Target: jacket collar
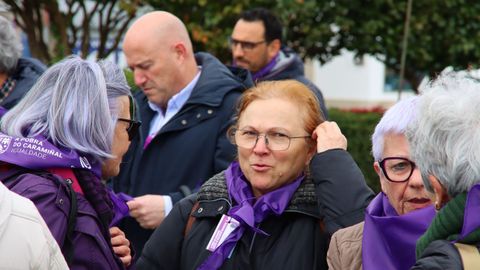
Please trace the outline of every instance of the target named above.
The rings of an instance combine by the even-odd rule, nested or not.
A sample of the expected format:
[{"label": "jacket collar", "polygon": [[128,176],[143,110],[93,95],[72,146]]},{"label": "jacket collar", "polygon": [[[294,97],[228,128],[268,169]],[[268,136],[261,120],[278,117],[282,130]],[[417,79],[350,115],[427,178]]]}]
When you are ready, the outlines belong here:
[{"label": "jacket collar", "polygon": [[[314,185],[310,177],[306,177],[294,194],[290,202],[285,211],[286,212],[296,212],[315,217],[316,218],[321,218],[321,214],[320,214]],[[208,203],[218,204],[220,202],[226,202],[230,208],[232,203],[229,198],[226,184],[224,170],[211,178],[202,185],[197,195],[197,201],[199,201],[201,205],[207,207]],[[222,209],[221,213],[228,211],[228,209]]]}]

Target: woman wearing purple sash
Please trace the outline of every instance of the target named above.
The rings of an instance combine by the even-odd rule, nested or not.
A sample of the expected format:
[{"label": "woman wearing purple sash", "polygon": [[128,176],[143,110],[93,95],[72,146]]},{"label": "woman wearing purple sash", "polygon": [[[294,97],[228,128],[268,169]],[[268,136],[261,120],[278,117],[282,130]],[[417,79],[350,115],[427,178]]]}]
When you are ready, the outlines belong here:
[{"label": "woman wearing purple sash", "polygon": [[[416,122],[407,130],[407,136],[411,146],[413,155],[421,172],[426,189],[434,194],[432,198],[438,212],[425,234],[417,241],[416,252],[418,260],[412,269],[479,269],[480,223],[480,116],[480,84],[476,79],[453,73],[441,76],[427,87],[419,101],[419,116]],[[471,257],[461,257],[458,248],[471,249]],[[469,259],[474,260],[471,265]]]},{"label": "woman wearing purple sash", "polygon": [[[346,140],[335,123],[323,121],[316,97],[304,84],[292,80],[263,82],[245,92],[239,102],[236,123],[229,131],[229,138],[238,148],[238,161],[232,162],[228,169],[209,179],[200,189],[198,193],[188,197],[176,204],[172,211],[149,239],[137,264],[137,269],[225,269],[326,269],[326,250],[330,235],[336,228],[353,224],[357,222],[372,193],[365,183],[361,172],[346,151]],[[325,191],[317,193],[320,189],[315,187],[314,182]],[[313,164],[314,169],[309,173],[308,167]],[[331,202],[333,196],[336,200]]]},{"label": "woman wearing purple sash", "polygon": [[373,166],[380,179],[382,190],[369,205],[365,213],[365,222],[340,230],[333,235],[331,240],[327,259],[330,269],[344,270],[349,269],[386,269],[396,270],[409,269],[415,262],[415,245],[417,240],[425,231],[434,215],[434,209],[423,184],[420,173],[410,155],[410,149],[405,134],[408,124],[415,120],[418,97],[412,97],[399,102],[389,109],[378,123],[372,136],[372,151],[375,161]]},{"label": "woman wearing purple sash", "polygon": [[119,229],[110,227],[116,217],[117,198],[110,194],[101,179],[107,179],[118,174],[120,163],[139,124],[134,119],[134,102],[122,71],[112,63],[107,61],[98,62],[83,60],[78,57],[70,57],[49,68],[20,102],[2,117],[0,139],[0,178],[5,185],[15,192],[30,199],[36,206],[62,250],[71,269],[123,269],[131,263],[131,255],[128,241]]}]

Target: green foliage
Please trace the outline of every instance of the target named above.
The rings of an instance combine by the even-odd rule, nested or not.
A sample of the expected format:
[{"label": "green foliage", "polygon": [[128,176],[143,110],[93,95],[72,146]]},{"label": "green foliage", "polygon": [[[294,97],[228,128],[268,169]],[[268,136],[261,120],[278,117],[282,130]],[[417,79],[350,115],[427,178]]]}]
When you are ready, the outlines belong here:
[{"label": "green foliage", "polygon": [[329,109],[329,116],[330,120],[337,122],[343,133],[346,137],[348,141],[348,151],[352,156],[362,171],[369,186],[376,192],[380,192],[380,185],[378,177],[373,168],[373,158],[371,154],[371,136],[377,123],[378,123],[382,115],[381,113],[375,112],[367,112],[359,113],[337,110],[339,109]]},{"label": "green foliage", "polygon": [[328,45],[335,34],[330,25],[334,18],[336,7],[331,5],[327,1],[299,0],[255,0],[240,0],[228,3],[224,1],[172,0],[149,0],[148,3],[152,5],[155,9],[168,11],[179,17],[186,25],[190,32],[195,51],[207,51],[217,56],[221,61],[228,63],[231,59],[231,54],[227,40],[231,33],[239,15],[242,11],[256,7],[263,7],[272,9],[282,20],[284,24],[284,31],[285,43],[304,55],[319,57],[321,61],[327,61],[334,55],[339,53],[338,49],[334,50]]},{"label": "green foliage", "polygon": [[133,72],[129,69],[127,68],[123,70],[128,84],[130,86],[132,93],[139,91],[139,89],[136,85],[134,81],[133,74]]},{"label": "green foliage", "polygon": [[[431,79],[446,67],[451,66],[457,69],[466,69],[471,65],[476,65],[480,56],[480,1],[452,0],[424,0],[412,2],[409,43],[407,53],[405,75],[415,89],[424,75],[429,75]],[[340,35],[337,46],[346,48],[354,52],[358,55],[369,54],[374,55],[392,69],[399,72],[400,66],[401,47],[407,1],[379,0],[360,1],[338,0],[335,4],[342,6],[341,19],[336,21]]]},{"label": "green foliage", "polygon": [[[357,57],[367,54],[374,55],[391,69],[398,73],[400,69],[401,48],[407,1],[381,0],[368,0],[362,1],[340,0],[240,0],[232,2],[199,0],[147,0],[154,8],[168,11],[180,17],[186,24],[191,33],[195,49],[211,52],[224,62],[229,62],[231,57],[227,42],[227,38],[231,33],[237,17],[244,10],[262,6],[273,10],[282,20],[284,24],[285,43],[304,56],[317,57],[323,64],[345,48],[356,53]],[[413,2],[410,26],[410,33],[406,64],[405,77],[415,89],[425,75],[434,76],[448,66],[452,66],[456,69],[465,69],[470,66],[477,67],[480,56],[480,1],[454,0],[423,0]]]}]

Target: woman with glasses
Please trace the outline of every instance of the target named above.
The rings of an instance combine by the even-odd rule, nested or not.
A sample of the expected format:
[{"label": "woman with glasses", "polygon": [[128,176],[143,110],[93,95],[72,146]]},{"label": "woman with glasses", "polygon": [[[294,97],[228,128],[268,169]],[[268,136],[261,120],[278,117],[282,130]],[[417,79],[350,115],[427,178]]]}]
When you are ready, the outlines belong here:
[{"label": "woman with glasses", "polygon": [[413,97],[398,102],[385,113],[377,125],[372,136],[372,151],[375,161],[373,166],[380,179],[382,192],[379,193],[369,205],[365,214],[365,222],[340,230],[333,235],[328,252],[327,259],[330,269],[409,269],[415,262],[415,243],[428,226],[434,214],[432,203],[424,187],[420,173],[416,166],[415,162],[411,160],[410,149],[405,134],[408,125],[415,119],[418,97]]},{"label": "woman with glasses", "polygon": [[[245,92],[239,101],[236,122],[228,133],[231,142],[237,146],[239,160],[232,162],[228,169],[211,178],[200,188],[199,192],[180,201],[157,229],[147,243],[137,265],[139,269],[326,269],[326,249],[332,228],[353,224],[360,221],[362,210],[371,194],[358,168],[346,151],[346,140],[335,123],[323,121],[316,96],[304,84],[291,80],[285,81],[263,82]],[[317,197],[312,177],[326,191]],[[307,171],[311,162],[315,164],[311,174]],[[332,196],[337,197],[333,206],[330,200]]]},{"label": "woman with glasses", "polygon": [[123,72],[111,62],[104,61],[98,62],[83,60],[78,57],[70,57],[52,66],[45,72],[22,100],[3,116],[1,123],[0,144],[0,180],[13,191],[33,201],[62,250],[71,269],[123,269],[131,263],[129,243],[122,232],[116,227],[110,228],[116,214],[117,206],[127,206],[114,204],[112,197],[102,181],[118,174],[121,160],[138,128],[139,123],[134,120],[134,104]]}]

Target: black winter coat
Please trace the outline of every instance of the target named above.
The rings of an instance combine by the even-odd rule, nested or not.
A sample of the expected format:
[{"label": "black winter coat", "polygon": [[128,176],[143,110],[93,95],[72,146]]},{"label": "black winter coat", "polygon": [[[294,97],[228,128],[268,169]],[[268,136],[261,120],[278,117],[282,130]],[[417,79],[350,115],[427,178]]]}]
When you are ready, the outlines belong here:
[{"label": "black winter coat", "polygon": [[441,270],[445,269],[452,270],[462,270],[463,266],[459,251],[450,241],[444,240],[436,240],[429,244],[415,264],[411,269],[414,270]]},{"label": "black winter coat", "polygon": [[[356,212],[362,212],[368,201],[363,201],[374,195],[364,182],[362,174],[347,152],[339,149],[316,155],[312,162],[314,167],[323,169],[317,176],[325,177],[314,181],[323,185],[324,190],[329,190],[337,196],[336,202],[316,196],[315,187],[310,178],[304,181],[294,195],[288,207],[281,216],[270,216],[258,227],[271,235],[265,236],[247,230],[235,247],[231,258],[225,261],[220,269],[327,269],[326,256],[330,235],[325,229],[323,220],[333,223],[340,220],[347,226],[358,222]],[[222,172],[203,185],[197,196],[193,195],[179,202],[154,233],[146,245],[142,255],[137,264],[139,270],[151,269],[194,270],[211,254],[205,248],[222,214],[227,213],[231,206]],[[185,229],[193,206],[198,199],[200,207],[192,214],[195,218],[192,227],[185,233]],[[339,170],[343,166],[354,169]],[[344,204],[347,200],[355,204]],[[321,203],[323,208],[319,208],[317,203]],[[347,216],[354,217],[348,221]],[[334,215],[327,217],[327,213]]]}]

